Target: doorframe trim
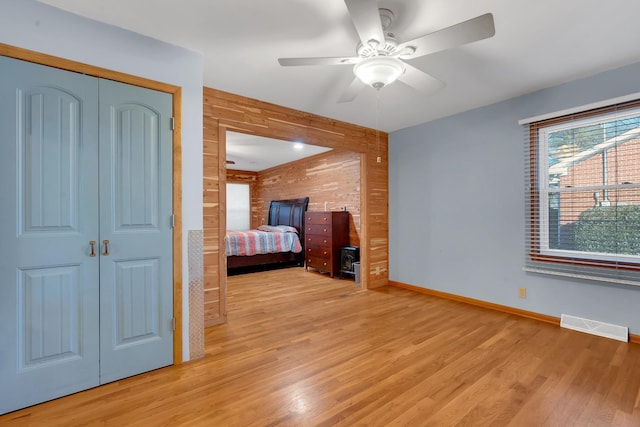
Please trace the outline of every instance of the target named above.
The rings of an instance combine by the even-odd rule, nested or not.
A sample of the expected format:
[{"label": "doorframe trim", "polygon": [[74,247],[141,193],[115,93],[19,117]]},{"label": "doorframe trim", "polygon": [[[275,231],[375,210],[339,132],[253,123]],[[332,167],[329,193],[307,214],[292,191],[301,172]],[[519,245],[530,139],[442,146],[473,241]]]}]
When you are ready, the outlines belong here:
[{"label": "doorframe trim", "polygon": [[175,320],[175,328],[173,336],[173,365],[182,364],[182,354],[183,340],[182,327],[183,323],[182,314],[182,185],[182,161],[181,140],[182,118],[182,91],[181,87],[136,76],[58,57],[0,43],[0,55],[73,72],[80,73],[99,78],[103,78],[171,94],[173,104],[172,109],[174,118],[172,171],[173,175],[173,213],[175,217],[173,232],[173,316]]}]

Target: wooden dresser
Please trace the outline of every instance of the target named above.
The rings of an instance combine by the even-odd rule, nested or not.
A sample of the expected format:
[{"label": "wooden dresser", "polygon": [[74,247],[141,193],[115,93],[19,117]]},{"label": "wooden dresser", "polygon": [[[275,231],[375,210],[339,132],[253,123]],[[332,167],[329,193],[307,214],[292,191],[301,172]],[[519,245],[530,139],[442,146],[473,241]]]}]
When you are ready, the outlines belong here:
[{"label": "wooden dresser", "polygon": [[314,268],[319,270],[328,272],[331,278],[340,272],[340,249],[349,244],[349,213],[345,211],[323,212],[317,212],[307,211],[305,218],[305,236],[306,268]]}]

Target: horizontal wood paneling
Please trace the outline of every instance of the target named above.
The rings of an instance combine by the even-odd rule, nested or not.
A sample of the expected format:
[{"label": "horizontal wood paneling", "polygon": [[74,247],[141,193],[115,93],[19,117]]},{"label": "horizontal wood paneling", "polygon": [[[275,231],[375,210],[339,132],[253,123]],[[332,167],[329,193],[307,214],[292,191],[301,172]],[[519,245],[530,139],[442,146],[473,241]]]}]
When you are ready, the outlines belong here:
[{"label": "horizontal wood paneling", "polygon": [[349,236],[349,245],[360,246],[360,205],[361,201],[360,180],[360,154],[338,150],[331,151],[308,157],[298,161],[282,165],[259,172],[227,169],[226,175],[228,183],[242,183],[250,185],[251,203],[251,229],[267,223],[268,215],[268,207],[271,200],[300,198],[306,196],[310,198],[309,207],[310,211],[340,210],[344,208],[350,213]]},{"label": "horizontal wood paneling", "polygon": [[232,183],[242,183],[251,184],[257,182],[258,178],[258,172],[227,169],[226,172],[227,182]]},{"label": "horizontal wood paneling", "polygon": [[216,118],[204,115],[203,126],[203,245],[204,275],[205,327],[225,322],[224,309],[220,295],[224,285],[223,280],[227,273],[222,274],[222,269],[226,269],[226,265],[222,263],[221,255],[225,251],[220,246],[222,236],[219,231],[220,227],[224,227],[221,223],[220,212],[225,212],[225,201],[226,193],[221,185],[219,147],[221,146],[219,138],[219,122]]},{"label": "horizontal wood paneling", "polygon": [[290,199],[308,196],[310,198],[308,210],[313,211],[338,211],[344,208],[350,213],[349,236],[349,245],[360,246],[360,203],[361,199],[360,184],[360,154],[338,150],[331,151],[263,171],[258,173],[254,200],[257,210],[252,221],[252,227],[266,223],[268,212],[269,201],[277,199]]},{"label": "horizontal wood paneling", "polygon": [[[363,154],[361,158],[360,244],[361,250],[361,284],[365,289],[386,285],[388,278],[388,178],[387,146],[388,137],[386,133],[248,98],[209,88],[204,88],[203,112],[204,116],[203,164],[203,214],[205,263],[215,265],[205,265],[205,289],[217,289],[220,293],[220,314],[210,314],[206,320],[207,326],[224,321],[224,300],[226,280],[224,251],[219,250],[224,239],[225,223],[224,188],[220,184],[226,181],[224,158],[224,141],[226,130],[230,130],[290,141],[301,140],[307,143]],[[381,163],[376,161],[377,156],[381,158]]]}]

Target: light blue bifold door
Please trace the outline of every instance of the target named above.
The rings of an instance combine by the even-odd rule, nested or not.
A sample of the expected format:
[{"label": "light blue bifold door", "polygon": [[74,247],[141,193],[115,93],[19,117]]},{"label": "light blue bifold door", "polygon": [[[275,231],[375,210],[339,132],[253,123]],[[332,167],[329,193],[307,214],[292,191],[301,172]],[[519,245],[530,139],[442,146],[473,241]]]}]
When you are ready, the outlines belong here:
[{"label": "light blue bifold door", "polygon": [[98,83],[96,79],[0,56],[0,183],[0,397],[0,413],[6,412],[99,385],[99,315],[98,198],[98,111],[97,107]]},{"label": "light blue bifold door", "polygon": [[101,384],[171,364],[173,355],[172,219],[172,138],[171,125],[172,95],[101,79],[100,84],[100,232],[101,254],[100,263],[101,277],[100,347]]},{"label": "light blue bifold door", "polygon": [[47,67],[0,56],[0,295],[0,414],[171,364],[173,360],[172,133],[171,127],[172,95]]}]

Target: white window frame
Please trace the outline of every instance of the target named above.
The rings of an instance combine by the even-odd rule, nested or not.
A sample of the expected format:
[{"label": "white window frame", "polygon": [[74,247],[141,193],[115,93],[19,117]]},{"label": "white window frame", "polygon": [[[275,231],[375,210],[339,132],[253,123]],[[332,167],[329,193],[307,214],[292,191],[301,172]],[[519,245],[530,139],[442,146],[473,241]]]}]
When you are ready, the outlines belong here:
[{"label": "white window frame", "polygon": [[538,169],[539,197],[538,213],[540,221],[538,233],[540,254],[554,257],[573,258],[632,263],[640,263],[640,255],[617,254],[577,251],[562,249],[554,249],[549,247],[549,194],[554,193],[586,191],[591,190],[597,191],[605,188],[610,190],[640,188],[640,183],[605,185],[550,189],[549,185],[548,138],[551,133],[592,125],[605,123],[617,120],[621,120],[640,116],[640,108],[634,108],[629,110],[601,114],[595,116],[563,122],[556,125],[551,125],[539,128],[538,133],[538,157],[537,161]]}]

